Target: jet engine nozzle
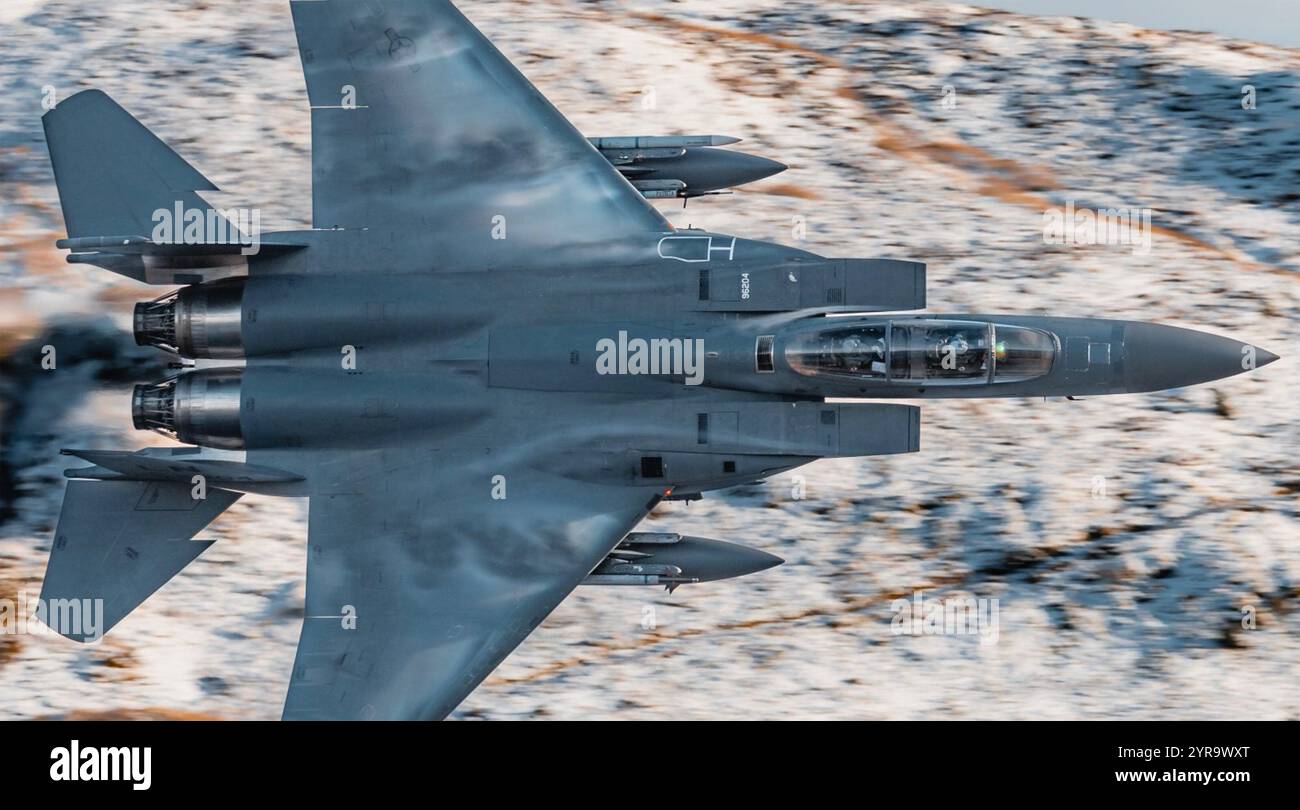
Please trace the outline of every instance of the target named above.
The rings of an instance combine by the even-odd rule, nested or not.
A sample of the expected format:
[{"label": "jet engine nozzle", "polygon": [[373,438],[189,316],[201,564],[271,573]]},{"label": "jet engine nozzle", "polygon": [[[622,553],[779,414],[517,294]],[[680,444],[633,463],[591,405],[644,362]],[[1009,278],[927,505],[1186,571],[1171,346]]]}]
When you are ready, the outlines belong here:
[{"label": "jet engine nozzle", "polygon": [[234,278],[206,284],[190,286],[151,302],[137,303],[134,312],[134,334],[137,345],[156,347],[183,357],[197,359],[234,359],[243,357],[242,318],[244,279]]},{"label": "jet engine nozzle", "polygon": [[242,376],[242,369],[212,369],[185,373],[157,383],[135,386],[132,403],[132,416],[135,429],[156,431],[185,443],[224,449],[244,449],[244,440],[240,421]]}]

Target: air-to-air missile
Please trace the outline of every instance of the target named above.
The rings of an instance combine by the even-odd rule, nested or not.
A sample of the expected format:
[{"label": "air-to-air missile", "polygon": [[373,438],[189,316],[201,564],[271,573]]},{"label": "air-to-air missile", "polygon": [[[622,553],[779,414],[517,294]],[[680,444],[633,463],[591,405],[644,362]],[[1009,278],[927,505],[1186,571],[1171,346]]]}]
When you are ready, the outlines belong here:
[{"label": "air-to-air missile", "polygon": [[721,193],[725,190],[757,181],[786,170],[787,166],[776,161],[742,152],[718,148],[737,143],[742,139],[726,136],[685,136],[598,137],[588,139],[601,153],[646,198],[689,198]]},{"label": "air-to-air missile", "polygon": [[633,532],[629,534],[582,583],[588,585],[664,585],[670,593],[682,584],[714,581],[738,577],[768,569],[782,563],[782,559],[757,549],[721,541],[670,533]]}]

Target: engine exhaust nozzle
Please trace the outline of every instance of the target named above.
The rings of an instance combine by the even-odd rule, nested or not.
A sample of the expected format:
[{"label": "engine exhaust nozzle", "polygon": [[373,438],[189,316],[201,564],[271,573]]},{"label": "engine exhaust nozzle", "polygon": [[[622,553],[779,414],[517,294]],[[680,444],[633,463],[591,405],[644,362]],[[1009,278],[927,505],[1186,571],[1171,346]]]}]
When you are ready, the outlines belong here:
[{"label": "engine exhaust nozzle", "polygon": [[235,359],[244,357],[242,322],[244,279],[237,278],[187,287],[154,301],[138,303],[134,310],[134,334],[137,345],[155,347],[190,359]]},{"label": "engine exhaust nozzle", "polygon": [[156,431],[185,443],[224,449],[244,449],[244,440],[240,420],[241,406],[242,369],[209,369],[185,373],[157,383],[136,386],[132,397],[132,418],[135,429]]}]

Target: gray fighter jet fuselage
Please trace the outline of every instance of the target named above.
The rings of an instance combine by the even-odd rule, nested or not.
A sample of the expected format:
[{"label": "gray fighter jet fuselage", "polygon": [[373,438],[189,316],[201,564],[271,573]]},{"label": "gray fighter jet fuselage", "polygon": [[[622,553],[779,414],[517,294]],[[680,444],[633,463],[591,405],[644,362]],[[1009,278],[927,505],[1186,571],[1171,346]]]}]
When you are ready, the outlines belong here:
[{"label": "gray fighter jet fuselage", "polygon": [[[933,315],[907,312],[924,307],[925,267],[908,261],[826,259],[801,250],[696,231],[675,231],[646,242],[652,261],[628,265],[446,273],[360,274],[315,263],[310,274],[294,272],[294,256],[260,259],[251,275],[198,285],[137,309],[137,340],[199,359],[247,358],[243,369],[205,369],[137,389],[135,425],[167,432],[187,443],[276,454],[276,447],[361,447],[383,435],[476,445],[506,439],[492,414],[556,408],[547,420],[572,423],[563,456],[575,475],[614,484],[653,485],[679,497],[752,480],[820,457],[917,451],[917,413],[909,405],[821,404],[824,398],[1060,397],[1142,392],[1190,385],[1235,374],[1274,361],[1274,354],[1238,341],[1174,327],[1118,320],[1010,315]],[[331,233],[272,234],[272,243],[329,239]],[[339,372],[346,355],[366,386]],[[537,442],[525,418],[515,440]],[[732,401],[748,418],[741,420],[715,403]],[[880,421],[891,418],[907,429],[883,432]],[[610,461],[611,446],[624,455],[621,464]]]}]

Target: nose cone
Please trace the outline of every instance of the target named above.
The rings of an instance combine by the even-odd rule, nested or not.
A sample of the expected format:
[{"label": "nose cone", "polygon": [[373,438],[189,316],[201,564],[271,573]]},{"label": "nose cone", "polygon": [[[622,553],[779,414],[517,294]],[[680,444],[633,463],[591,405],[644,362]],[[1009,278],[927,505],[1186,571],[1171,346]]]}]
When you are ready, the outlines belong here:
[{"label": "nose cone", "polygon": [[1125,326],[1124,375],[1125,391],[1144,392],[1184,387],[1236,375],[1270,363],[1279,358],[1270,352],[1239,341],[1203,332],[1147,323],[1130,323]]}]

